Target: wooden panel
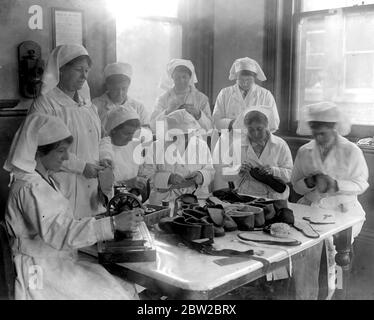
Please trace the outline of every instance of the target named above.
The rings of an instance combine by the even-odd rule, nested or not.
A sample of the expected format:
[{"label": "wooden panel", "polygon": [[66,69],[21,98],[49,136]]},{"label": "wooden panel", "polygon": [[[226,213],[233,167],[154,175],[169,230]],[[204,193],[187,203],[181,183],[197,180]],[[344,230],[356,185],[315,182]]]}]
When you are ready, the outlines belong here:
[{"label": "wooden panel", "polygon": [[4,210],[6,203],[8,195],[9,173],[3,169],[3,165],[7,157],[12,140],[14,135],[24,118],[20,116],[12,116],[8,117],[0,117],[0,219],[3,219]]}]

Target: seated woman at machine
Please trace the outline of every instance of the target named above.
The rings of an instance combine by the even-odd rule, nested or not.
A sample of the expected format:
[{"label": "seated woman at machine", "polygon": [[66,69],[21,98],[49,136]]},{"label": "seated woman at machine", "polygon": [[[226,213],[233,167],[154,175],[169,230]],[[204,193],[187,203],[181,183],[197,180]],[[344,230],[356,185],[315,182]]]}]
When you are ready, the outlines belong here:
[{"label": "seated woman at machine", "polygon": [[125,185],[128,190],[135,189],[139,190],[144,202],[149,195],[149,191],[148,179],[152,176],[153,172],[152,167],[142,165],[140,159],[146,155],[141,154],[141,139],[133,139],[135,134],[137,136],[141,129],[142,133],[139,138],[146,138],[146,141],[152,141],[152,133],[149,129],[141,127],[139,116],[135,110],[128,106],[117,106],[108,113],[105,125],[105,130],[109,135],[111,139],[113,155],[113,163],[114,185]]},{"label": "seated woman at machine", "polygon": [[[216,166],[215,189],[227,187],[227,181],[233,181],[238,192],[245,194],[272,199],[288,199],[289,193],[289,187],[285,184],[290,181],[293,163],[290,150],[286,142],[279,137],[273,135],[269,130],[268,121],[268,117],[265,113],[265,107],[260,110],[252,110],[243,115],[243,121],[245,128],[242,132],[240,140],[235,138],[230,145],[230,156],[232,153],[232,163],[222,163],[222,161]],[[225,145],[221,139],[214,150],[213,159],[219,159],[219,153],[226,152],[220,149]],[[226,169],[236,163],[239,171],[230,173]]]},{"label": "seated woman at machine", "polygon": [[121,213],[115,216],[98,219],[90,217],[75,219],[67,198],[63,196],[50,174],[60,170],[63,162],[69,158],[68,149],[73,139],[69,130],[61,119],[49,115],[35,114],[27,117],[15,136],[4,168],[12,173],[11,187],[6,210],[6,223],[10,238],[16,272],[15,299],[139,299],[132,283],[118,281],[100,265],[78,256],[77,249],[92,245],[99,241],[114,239],[114,231],[130,231],[137,227],[142,218],[143,211],[139,209]]},{"label": "seated woman at machine", "polygon": [[[196,195],[208,195],[209,191],[208,187],[213,179],[214,173],[210,150],[207,144],[199,134],[201,128],[197,120],[189,113],[185,110],[177,110],[169,114],[165,118],[167,126],[166,137],[165,141],[156,141],[154,144],[155,150],[153,159],[155,172],[153,180],[151,193],[149,199],[150,204],[161,205],[163,201],[173,202],[176,198],[182,194],[193,193]],[[159,145],[164,143],[163,148]]]}]

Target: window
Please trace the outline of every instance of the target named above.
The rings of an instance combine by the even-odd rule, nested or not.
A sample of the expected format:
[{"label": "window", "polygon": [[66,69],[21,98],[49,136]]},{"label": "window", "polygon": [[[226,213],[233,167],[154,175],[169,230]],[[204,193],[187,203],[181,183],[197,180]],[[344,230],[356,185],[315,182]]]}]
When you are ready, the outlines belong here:
[{"label": "window", "polygon": [[336,0],[301,0],[295,10],[295,45],[294,99],[293,118],[297,121],[299,111],[302,106],[322,101],[331,101],[335,103],[347,113],[355,126],[352,131],[354,136],[373,135],[374,123],[374,7],[374,0],[368,1]]},{"label": "window", "polygon": [[133,98],[143,103],[150,116],[154,108],[156,98],[165,91],[159,88],[161,78],[165,73],[166,65],[169,60],[173,58],[180,58],[182,55],[182,26],[178,18],[178,0],[113,0],[108,2],[110,8],[116,15],[116,43],[117,61],[126,62],[131,64],[133,68],[133,78],[129,91],[129,95]]}]

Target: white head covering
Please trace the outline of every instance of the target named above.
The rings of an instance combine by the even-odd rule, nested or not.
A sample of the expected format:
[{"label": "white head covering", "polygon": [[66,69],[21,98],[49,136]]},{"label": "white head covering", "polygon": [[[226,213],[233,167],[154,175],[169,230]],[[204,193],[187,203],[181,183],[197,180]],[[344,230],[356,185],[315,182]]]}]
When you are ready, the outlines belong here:
[{"label": "white head covering", "polygon": [[27,116],[23,123],[14,136],[8,157],[4,165],[4,169],[8,171],[13,171],[14,167],[20,169],[26,172],[32,173],[35,169],[36,165],[35,157],[38,146],[48,145],[62,140],[68,138],[71,134],[65,123],[60,118],[53,116],[35,113]]},{"label": "white head covering", "polygon": [[123,123],[129,120],[133,120],[136,119],[140,120],[138,113],[131,107],[130,106],[126,106],[120,105],[122,106],[117,106],[108,113],[107,120],[105,124],[105,129],[107,133],[110,133],[114,128]]},{"label": "white head covering", "polygon": [[177,110],[172,112],[166,116],[166,120],[167,130],[168,130],[170,134],[179,133],[183,132],[183,134],[188,134],[186,133],[193,132],[200,133],[200,131],[201,127],[196,119],[188,112],[184,109],[180,109],[182,110]]},{"label": "white head covering", "polygon": [[245,128],[244,121],[245,117],[248,113],[252,111],[256,111],[260,112],[265,115],[268,120],[268,124],[269,124],[269,120],[272,114],[272,112],[271,107],[263,105],[259,105],[261,106],[255,106],[249,107],[243,110],[236,119],[234,123],[233,124],[233,129]]},{"label": "white head covering", "polygon": [[191,72],[192,73],[190,81],[190,85],[194,87],[194,84],[198,82],[193,63],[189,60],[181,59],[171,59],[167,65],[166,70],[166,74],[161,81],[160,88],[166,90],[173,88],[174,84],[172,77],[172,75],[174,71],[177,66],[184,66],[188,68]]},{"label": "white head covering", "polygon": [[131,79],[132,78],[133,70],[131,65],[127,63],[117,62],[116,63],[112,63],[107,65],[104,69],[104,75],[105,79],[112,75],[122,75],[126,76]]},{"label": "white head covering", "polygon": [[259,65],[256,61],[248,57],[243,57],[245,58],[240,58],[234,61],[234,62],[230,70],[229,76],[229,80],[236,80],[238,76],[238,73],[243,70],[247,70],[255,73],[256,74],[256,78],[260,81],[264,81],[267,79],[263,71]]},{"label": "white head covering", "polygon": [[[46,68],[43,74],[42,81],[43,83],[41,91],[42,95],[47,93],[56,87],[59,82],[60,74],[60,68],[69,62],[76,58],[80,56],[89,56],[87,50],[81,45],[74,44],[67,45],[61,45],[52,50],[49,56]],[[90,100],[90,94],[88,86],[86,81],[83,86],[79,93],[84,99]]]},{"label": "white head covering", "polygon": [[343,136],[349,134],[351,128],[351,124],[349,119],[344,113],[340,111],[338,106],[333,103],[329,102],[321,102],[315,104],[304,106],[300,111],[300,117],[298,125],[297,134],[302,135],[312,135],[312,132],[308,123],[308,122],[312,121],[325,122],[332,122],[336,123],[336,129],[339,134]]},{"label": "white head covering", "polygon": [[245,116],[250,112],[252,111],[256,111],[260,112],[264,115],[265,115],[268,120],[268,126],[267,128],[269,129],[270,120],[272,115],[272,111],[270,107],[262,105],[258,106],[255,106],[244,109],[239,115],[233,124],[233,129],[241,129],[241,135],[243,143],[247,143],[247,129],[244,123]]}]

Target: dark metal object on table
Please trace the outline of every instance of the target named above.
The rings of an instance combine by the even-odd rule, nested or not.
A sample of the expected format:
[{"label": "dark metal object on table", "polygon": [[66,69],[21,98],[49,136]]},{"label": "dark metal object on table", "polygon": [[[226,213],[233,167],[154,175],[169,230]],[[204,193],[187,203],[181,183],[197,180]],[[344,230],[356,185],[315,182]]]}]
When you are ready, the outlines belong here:
[{"label": "dark metal object on table", "polygon": [[[156,250],[151,236],[145,223],[146,222],[141,222],[135,232],[122,232],[116,231],[114,240],[98,242],[98,252],[99,262],[103,264],[127,262],[133,262],[156,261]],[[115,192],[115,196],[109,201],[105,215],[106,216],[114,216],[118,214],[138,208],[146,209],[139,199],[134,195],[128,192],[123,189],[117,188]]]}]

